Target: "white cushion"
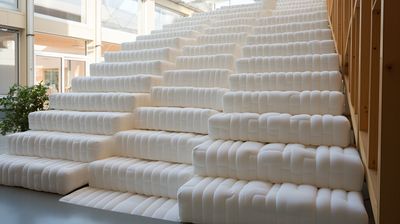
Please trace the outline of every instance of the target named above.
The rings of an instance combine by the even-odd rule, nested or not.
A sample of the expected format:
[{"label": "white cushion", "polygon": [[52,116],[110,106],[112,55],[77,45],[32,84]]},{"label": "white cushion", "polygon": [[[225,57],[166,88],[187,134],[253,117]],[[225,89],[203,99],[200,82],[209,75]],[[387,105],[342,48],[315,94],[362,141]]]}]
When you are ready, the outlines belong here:
[{"label": "white cushion", "polygon": [[333,40],[321,40],[323,41],[313,40],[315,41],[301,42],[281,43],[277,44],[255,45],[250,45],[243,47],[242,52],[243,50],[243,57],[268,56],[285,56],[296,55],[319,54],[327,54],[336,52],[335,45]]},{"label": "white cushion", "polygon": [[295,115],[275,113],[258,114],[254,113],[221,113],[213,116],[209,119],[209,136],[214,139],[233,140],[250,141],[267,142],[271,143],[275,142],[282,143],[296,143],[308,145],[322,145],[347,147],[350,143],[350,122],[345,116],[319,115]]},{"label": "white cushion", "polygon": [[156,49],[149,49],[141,50],[127,51],[105,52],[104,57],[106,62],[126,62],[152,60],[162,60],[167,61],[174,62],[176,57],[180,54],[180,51],[170,48],[160,48]]},{"label": "white cushion", "polygon": [[230,25],[228,26],[214,27],[205,29],[205,34],[216,34],[235,33],[239,33],[243,32],[248,33],[252,33],[253,29],[253,26],[245,25]]},{"label": "white cushion", "polygon": [[203,87],[213,87],[228,88],[228,78],[232,71],[225,69],[198,69],[196,70],[176,70],[168,71],[163,74],[164,83],[163,84],[167,86],[182,86]]},{"label": "white cushion", "polygon": [[229,79],[230,89],[234,91],[290,91],[319,90],[340,91],[342,88],[342,79],[341,74],[337,71],[325,71],[323,72],[305,72],[283,73],[267,73],[245,74],[235,74],[230,76]]},{"label": "white cushion", "polygon": [[49,95],[50,108],[58,110],[92,111],[117,112],[133,112],[136,107],[146,106],[150,106],[150,94],[146,93],[57,93]]},{"label": "white cushion", "polygon": [[304,13],[309,12],[318,11],[327,10],[327,6],[324,4],[322,5],[310,6],[306,6],[299,8],[288,9],[283,7],[282,6],[282,10],[274,10],[272,11],[272,15],[276,16],[281,15],[291,15]]},{"label": "white cushion", "polygon": [[323,10],[324,11],[310,12],[292,15],[280,16],[274,16],[261,18],[257,19],[256,24],[256,25],[260,26],[269,25],[284,24],[289,23],[300,22],[304,22],[322,20],[327,18],[327,11]]},{"label": "white cushion", "polygon": [[234,56],[235,57],[239,57],[240,55],[240,50],[238,45],[233,43],[225,43],[223,44],[210,44],[195,46],[188,46],[183,48],[182,51],[183,51],[183,55],[188,56],[208,55],[225,54],[230,54]]},{"label": "white cushion", "polygon": [[89,187],[85,187],[74,192],[60,199],[61,202],[84,206],[116,212],[126,213],[134,215],[144,216],[157,219],[161,219],[175,222],[179,221],[179,216],[178,205],[176,199],[172,199],[160,197],[148,196],[136,194],[119,192],[93,188]]},{"label": "white cushion", "polygon": [[183,133],[156,131],[130,130],[132,131],[126,131],[120,132],[115,135],[118,146],[116,149],[116,154],[121,156],[152,160],[158,160],[170,162],[192,164],[192,151],[195,146],[210,140],[210,138],[206,135],[199,135],[188,133]]},{"label": "white cushion", "polygon": [[298,9],[296,10],[307,8],[312,8],[312,11],[314,11],[316,7],[317,8],[325,9],[326,11],[326,7],[327,3],[325,2],[303,2],[305,3],[299,2],[291,2],[293,3],[283,4],[277,4],[275,10],[281,11],[279,12],[282,13],[282,11],[289,10],[293,10]]},{"label": "white cushion", "polygon": [[368,224],[368,216],[366,212],[361,194],[358,192],[348,192],[341,190],[330,190],[325,188],[319,189],[313,186],[307,185],[298,185],[286,183],[282,184],[272,184],[268,182],[254,181],[246,181],[230,179],[194,177],[188,182],[180,188],[178,195],[179,209],[180,217],[182,222],[205,223],[225,223],[229,224],[234,223],[263,223],[276,224],[281,223],[290,224],[294,223],[303,224],[308,224],[312,223],[319,224],[333,223],[354,224]]},{"label": "white cushion", "polygon": [[15,186],[22,187],[38,191],[42,191],[61,194],[66,194],[74,190],[87,184],[88,182],[88,165],[85,163],[63,160],[58,160],[43,158],[22,156],[6,155],[0,155],[0,184],[10,186]]},{"label": "white cushion", "polygon": [[327,20],[319,20],[321,21],[301,22],[292,23],[284,24],[280,24],[267,26],[263,26],[255,27],[254,30],[254,34],[258,35],[261,34],[271,34],[278,33],[297,32],[309,30],[323,29],[327,29],[329,28],[329,24]]},{"label": "white cushion", "polygon": [[173,107],[182,107],[205,108],[212,109],[222,111],[222,102],[223,96],[229,89],[215,88],[205,88],[183,87],[153,87],[151,93],[153,106],[164,107],[172,106]]},{"label": "white cushion", "polygon": [[[152,34],[156,34],[165,33],[173,31],[175,32],[180,31],[191,30],[199,32],[203,32],[208,26],[209,25],[202,24],[201,25],[197,25],[188,27],[166,27],[160,30],[155,30],[151,31]],[[182,17],[188,19],[193,17]]]},{"label": "white cushion", "polygon": [[153,61],[128,62],[101,63],[91,64],[90,67],[90,72],[91,76],[124,76],[148,74],[151,75],[161,75],[163,71],[174,69],[175,65],[167,61],[155,60]]},{"label": "white cushion", "polygon": [[221,54],[219,55],[211,55],[189,56],[181,56],[177,57],[176,62],[176,67],[179,69],[202,69],[206,68],[208,69],[212,68],[223,69],[235,70],[235,59],[233,55],[227,54]]},{"label": "white cushion", "polygon": [[7,136],[8,140],[8,152],[15,155],[34,156],[55,159],[62,159],[83,162],[89,162],[101,159],[106,158],[112,155],[115,148],[115,142],[113,137],[100,135],[95,135],[72,133],[37,131],[28,131],[12,134]]},{"label": "white cushion", "polygon": [[208,119],[213,115],[219,112],[214,110],[209,109],[189,108],[158,107],[141,107],[136,110],[135,117],[135,127],[139,129],[158,130],[195,133],[204,134],[208,134]]},{"label": "white cushion", "polygon": [[152,196],[156,196],[172,198],[176,198],[178,189],[181,186],[193,176],[193,166],[182,164],[176,164],[158,161],[150,161],[135,159],[120,157],[112,157],[107,159],[95,161],[89,164],[89,186],[92,187],[117,191],[134,193]]},{"label": "white cushion", "polygon": [[300,114],[322,114],[341,115],[344,113],[345,97],[343,93],[336,91],[304,91],[300,92],[296,91],[275,91],[253,92],[246,92],[240,91],[238,92],[227,92],[223,97],[223,109],[224,113],[239,112],[266,113],[271,112],[288,113],[293,115]]},{"label": "white cushion", "polygon": [[300,144],[269,144],[265,145],[257,142],[241,142],[217,140],[213,142],[209,141],[195,147],[193,154],[193,159],[194,171],[196,175],[205,176],[231,178],[245,180],[255,180],[270,181],[274,183],[281,183],[288,182],[298,184],[308,184],[321,188],[342,189],[348,191],[361,191],[364,180],[364,170],[362,162],[356,148],[347,148],[320,146],[316,148],[312,147],[307,147]]},{"label": "white cushion", "polygon": [[168,38],[164,39],[144,40],[139,41],[122,43],[121,47],[123,51],[130,50],[138,50],[147,49],[162,48],[166,47],[179,49],[186,45],[192,45],[196,43],[197,42],[193,39],[189,38]]},{"label": "white cushion", "polygon": [[31,130],[48,131],[57,131],[77,133],[82,133],[106,135],[111,135],[117,132],[134,128],[134,120],[133,113],[104,112],[88,112],[66,111],[50,110],[48,111],[44,111],[34,112],[29,114],[29,127]]},{"label": "white cushion", "polygon": [[306,55],[284,56],[260,57],[243,58],[236,61],[236,66],[238,73],[247,73],[288,72],[304,72],[309,71],[313,72],[318,71],[339,71],[339,59],[338,54],[321,54],[319,55]]},{"label": "white cushion", "polygon": [[134,75],[136,76],[97,77],[77,77],[72,79],[72,91],[75,92],[124,92],[149,93],[152,86],[160,85],[163,78],[159,76],[147,75]]},{"label": "white cushion", "polygon": [[203,35],[198,37],[197,40],[199,44],[214,44],[229,43],[233,43],[242,44],[246,41],[247,33],[231,33],[229,34],[219,34],[207,35]]},{"label": "white cushion", "polygon": [[196,20],[189,20],[181,21],[169,24],[167,24],[163,25],[163,29],[168,29],[182,27],[190,27],[202,25],[206,25],[210,24],[211,21],[207,18],[202,18],[204,19]]},{"label": "white cushion", "polygon": [[196,31],[192,30],[183,30],[181,31],[174,31],[161,33],[155,34],[144,35],[140,35],[136,37],[136,40],[143,40],[160,39],[169,38],[180,37],[193,38],[199,35],[200,33]]},{"label": "white cushion", "polygon": [[[242,26],[244,25],[248,27],[252,27],[254,24],[255,26],[256,18],[252,17],[247,17],[245,18],[241,18],[227,19],[214,21],[211,25],[212,26],[216,28],[219,27],[219,28],[226,27],[237,27],[242,25]],[[246,31],[241,31],[244,32],[249,32],[249,30],[244,30]]]},{"label": "white cushion", "polygon": [[255,44],[268,44],[279,43],[300,42],[316,40],[332,40],[332,33],[330,29],[318,29],[316,30],[312,30],[295,32],[285,33],[270,34],[258,35],[252,35],[248,36],[247,41],[246,43],[250,45]]}]

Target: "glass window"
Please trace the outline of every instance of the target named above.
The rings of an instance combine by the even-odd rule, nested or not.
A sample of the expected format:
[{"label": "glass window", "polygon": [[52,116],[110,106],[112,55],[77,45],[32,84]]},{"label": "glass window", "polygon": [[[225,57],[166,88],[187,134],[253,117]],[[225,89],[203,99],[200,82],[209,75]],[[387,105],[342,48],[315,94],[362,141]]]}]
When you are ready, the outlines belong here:
[{"label": "glass window", "polygon": [[224,6],[232,6],[236,5],[249,4],[256,3],[256,1],[254,0],[223,0],[225,1],[215,2],[215,7],[216,9]]},{"label": "glass window", "polygon": [[163,25],[172,23],[176,18],[178,18],[182,17],[182,15],[178,13],[156,5],[155,10],[155,29],[162,29],[162,27]]},{"label": "glass window", "polygon": [[71,90],[71,83],[72,79],[76,77],[80,77],[85,76],[85,70],[86,65],[85,61],[84,61],[65,59],[64,62],[64,92],[70,92]]},{"label": "glass window", "polygon": [[137,29],[137,20],[138,0],[102,0],[102,27],[113,29],[130,33],[136,34],[138,33]]},{"label": "glass window", "polygon": [[61,83],[61,69],[62,59],[59,57],[37,56],[36,55],[35,74],[35,84],[37,84],[42,81],[44,82],[42,83],[49,85],[49,88],[51,93],[59,92],[62,90],[60,89]]},{"label": "glass window", "polygon": [[67,0],[69,1],[63,0],[35,0],[35,12],[41,14],[63,19],[69,20],[77,22],[85,22],[86,6],[86,0]]},{"label": "glass window", "polygon": [[14,32],[7,31],[6,29],[0,29],[0,81],[1,79],[0,86],[0,95],[4,95],[8,93],[9,87],[14,84],[18,83],[18,53],[17,55],[18,49],[18,33]]},{"label": "glass window", "polygon": [[18,9],[18,0],[0,0],[0,8],[14,9],[14,10]]},{"label": "glass window", "polygon": [[86,55],[86,41],[84,40],[78,39],[59,36],[53,35],[43,34],[37,33],[39,34],[35,34],[35,51],[40,51],[58,53],[67,54],[82,55]]}]

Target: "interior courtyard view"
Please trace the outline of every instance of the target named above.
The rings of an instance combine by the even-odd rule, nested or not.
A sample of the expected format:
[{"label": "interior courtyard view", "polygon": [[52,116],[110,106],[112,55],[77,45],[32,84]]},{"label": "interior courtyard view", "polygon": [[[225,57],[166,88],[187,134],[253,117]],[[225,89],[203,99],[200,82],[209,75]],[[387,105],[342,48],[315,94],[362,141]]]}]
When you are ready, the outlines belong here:
[{"label": "interior courtyard view", "polygon": [[400,105],[398,89],[400,85],[400,1],[391,0],[0,0],[0,223],[9,224],[197,223],[232,224],[400,224],[400,152],[397,141],[400,124]]}]

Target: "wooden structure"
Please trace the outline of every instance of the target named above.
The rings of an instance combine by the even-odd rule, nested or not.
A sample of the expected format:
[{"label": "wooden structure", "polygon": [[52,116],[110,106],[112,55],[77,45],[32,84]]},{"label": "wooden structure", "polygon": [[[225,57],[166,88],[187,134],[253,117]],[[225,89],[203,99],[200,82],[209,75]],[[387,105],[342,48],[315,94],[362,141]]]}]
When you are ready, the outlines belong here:
[{"label": "wooden structure", "polygon": [[400,200],[400,183],[399,179],[400,165],[400,155],[398,130],[400,122],[400,29],[400,1],[394,0],[327,0],[329,17],[338,53],[340,54],[341,70],[344,77],[347,96],[357,146],[360,150],[366,173],[366,179],[374,217],[376,223],[400,223],[400,213],[398,204]]}]

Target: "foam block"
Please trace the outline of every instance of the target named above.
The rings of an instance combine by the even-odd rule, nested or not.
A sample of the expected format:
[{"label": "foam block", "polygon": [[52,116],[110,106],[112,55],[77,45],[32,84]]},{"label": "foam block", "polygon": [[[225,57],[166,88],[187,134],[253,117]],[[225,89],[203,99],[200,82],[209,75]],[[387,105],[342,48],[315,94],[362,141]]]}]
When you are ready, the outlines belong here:
[{"label": "foam block", "polygon": [[182,86],[203,87],[207,87],[211,88],[213,87],[228,88],[228,78],[232,71],[225,69],[199,69],[197,70],[174,70],[165,72],[163,76],[164,80],[164,85],[169,86]]},{"label": "foam block", "polygon": [[[202,24],[201,25],[197,25],[189,27],[172,27],[164,28],[160,30],[154,30],[150,33],[154,34],[165,33],[173,31],[175,32],[180,31],[190,30],[199,32],[203,32],[208,26],[209,25]],[[193,17],[185,17],[184,18],[190,19]]]},{"label": "foam block", "polygon": [[[216,21],[211,24],[211,26],[216,27],[220,27],[233,26],[237,27],[245,25],[246,26],[250,27],[255,25],[256,19],[253,17],[249,17],[245,18],[241,18],[227,19]],[[249,31],[244,31],[247,32]]]},{"label": "foam block", "polygon": [[162,48],[166,47],[179,49],[186,45],[192,45],[196,43],[196,39],[186,38],[167,38],[165,39],[144,40],[139,41],[122,43],[121,47],[123,51],[132,50],[138,50],[149,49]]},{"label": "foam block", "polygon": [[68,111],[50,110],[48,111],[42,111],[34,112],[29,114],[29,127],[31,130],[46,131],[57,131],[77,133],[82,133],[106,135],[111,135],[117,132],[134,128],[134,118],[132,113],[104,112],[86,112]]},{"label": "foam block", "polygon": [[150,49],[140,50],[128,51],[106,52],[104,55],[105,61],[108,62],[130,62],[134,61],[157,60],[162,60],[167,61],[174,62],[176,57],[180,54],[180,51],[170,48],[160,48],[156,49]]},{"label": "foam block", "polygon": [[318,6],[313,6],[309,7],[307,6],[299,8],[287,9],[286,7],[286,9],[282,7],[282,10],[274,10],[272,11],[272,15],[275,16],[282,15],[280,16],[287,15],[291,15],[304,13],[316,11],[320,11],[327,10],[327,6],[325,5],[316,5]]},{"label": "foam block", "polygon": [[92,64],[90,66],[90,71],[92,76],[124,76],[148,74],[151,75],[161,75],[163,71],[174,69],[175,65],[174,64],[166,61],[154,60],[156,61],[127,62],[102,63]]},{"label": "foam block", "polygon": [[116,148],[116,154],[121,156],[152,160],[159,160],[169,162],[192,164],[192,152],[194,147],[211,139],[206,135],[199,135],[188,133],[183,133],[156,131],[130,130],[132,131],[124,131],[116,134],[116,141],[118,145]]},{"label": "foam block", "polygon": [[215,27],[205,29],[205,34],[218,34],[235,33],[242,33],[240,32],[248,33],[252,33],[253,29],[253,26],[245,25],[233,25],[229,26],[225,26]]},{"label": "foam block", "polygon": [[212,116],[209,120],[209,136],[214,139],[230,140],[253,141],[273,143],[273,142],[282,143],[296,143],[308,145],[321,145],[347,147],[350,143],[350,123],[347,118],[343,116],[321,115],[294,115],[275,113],[258,114],[254,113],[222,113]]},{"label": "foam block", "polygon": [[307,22],[314,21],[323,20],[327,18],[327,11],[322,10],[324,11],[310,12],[300,14],[281,16],[275,16],[260,18],[256,20],[256,25],[261,26],[272,25],[283,24],[299,22]]},{"label": "foam block", "polygon": [[4,155],[0,155],[0,184],[10,186],[15,186],[22,187],[38,191],[42,191],[60,194],[64,195],[88,183],[88,175],[87,164],[78,162],[62,160],[57,160],[44,158],[20,156],[8,155],[2,154]]},{"label": "foam block", "polygon": [[179,69],[202,69],[206,68],[211,69],[209,68],[224,69],[235,70],[235,59],[233,55],[227,54],[222,54],[220,55],[212,55],[190,56],[181,56],[177,57],[176,62],[176,67]]},{"label": "foam block", "polygon": [[175,164],[158,161],[150,161],[119,157],[112,157],[110,158],[96,161],[89,164],[89,186],[92,187],[117,191],[134,193],[152,196],[156,196],[172,198],[176,198],[178,189],[181,186],[193,176],[193,167],[185,164]]},{"label": "foam block", "polygon": [[233,33],[229,34],[220,34],[206,35],[202,35],[197,38],[198,43],[201,44],[214,44],[229,43],[233,43],[242,44],[246,41],[247,35],[247,33]]},{"label": "foam block", "polygon": [[167,24],[163,25],[163,29],[167,29],[181,27],[190,27],[202,25],[206,24],[207,25],[211,23],[211,22],[208,18],[204,18],[200,20],[188,20],[177,22],[171,24]]},{"label": "foam block", "polygon": [[313,185],[320,188],[342,189],[348,191],[361,191],[364,179],[364,170],[362,162],[357,150],[354,148],[342,148],[335,146],[329,147],[325,146],[313,147],[309,147],[299,144],[287,144],[289,145],[275,143],[266,145],[256,142],[241,142],[217,140],[213,142],[209,141],[195,147],[193,155],[194,174],[202,176],[221,177],[245,180],[255,180],[270,181],[274,183],[281,183],[288,182],[298,184],[304,184]]},{"label": "foam block", "polygon": [[193,38],[199,35],[200,33],[196,31],[192,30],[183,30],[181,31],[174,31],[161,33],[155,34],[145,35],[141,35],[136,37],[136,40],[145,40],[158,39],[171,38],[180,37]]},{"label": "foam block", "polygon": [[28,131],[12,134],[7,136],[8,142],[8,149],[10,154],[19,155],[41,157],[52,159],[57,159],[70,160],[80,162],[90,162],[96,160],[107,158],[113,154],[115,147],[115,142],[113,137],[100,135],[96,135],[68,133],[57,132],[35,131]]},{"label": "foam block", "polygon": [[240,50],[238,45],[233,43],[226,43],[224,44],[210,44],[195,46],[188,46],[183,48],[183,55],[188,56],[208,55],[225,54],[230,54],[234,56],[235,57],[239,57],[240,55]]},{"label": "foam block", "polygon": [[257,44],[268,44],[279,43],[300,42],[316,40],[332,40],[332,34],[330,29],[319,29],[317,30],[301,31],[297,32],[285,33],[270,34],[258,35],[248,35],[246,43],[250,45]]},{"label": "foam block", "polygon": [[290,32],[297,32],[309,30],[324,29],[325,29],[329,28],[329,24],[327,20],[319,20],[321,21],[301,22],[292,23],[284,24],[280,24],[267,26],[263,26],[255,27],[254,30],[254,34],[258,35],[261,34],[285,33]]},{"label": "foam block", "polygon": [[182,222],[203,223],[264,223],[279,224],[277,223],[326,224],[328,219],[331,223],[356,224],[368,224],[368,217],[363,202],[362,195],[358,192],[346,192],[342,190],[332,190],[324,188],[320,189],[309,185],[298,185],[286,183],[282,184],[272,184],[268,182],[254,181],[246,181],[230,179],[194,177],[188,182],[180,188],[178,195],[179,209],[180,217]]}]

